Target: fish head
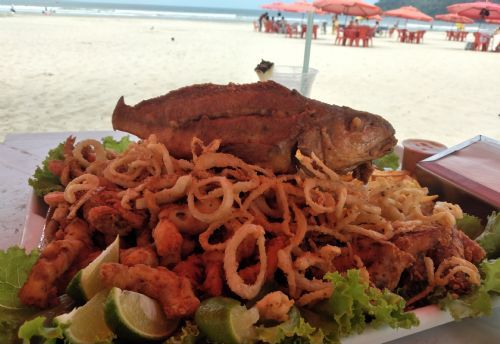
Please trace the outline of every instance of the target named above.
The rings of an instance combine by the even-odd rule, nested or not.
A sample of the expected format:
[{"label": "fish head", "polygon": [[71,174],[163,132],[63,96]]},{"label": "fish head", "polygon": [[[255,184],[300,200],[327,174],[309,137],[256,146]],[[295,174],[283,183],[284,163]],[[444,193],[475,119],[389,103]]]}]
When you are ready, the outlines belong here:
[{"label": "fish head", "polygon": [[305,154],[315,153],[329,167],[339,173],[346,173],[355,169],[359,166],[375,160],[392,151],[397,142],[394,129],[390,123],[380,116],[343,107],[338,107],[335,116],[324,115],[318,116],[315,122],[299,139],[298,148]]}]

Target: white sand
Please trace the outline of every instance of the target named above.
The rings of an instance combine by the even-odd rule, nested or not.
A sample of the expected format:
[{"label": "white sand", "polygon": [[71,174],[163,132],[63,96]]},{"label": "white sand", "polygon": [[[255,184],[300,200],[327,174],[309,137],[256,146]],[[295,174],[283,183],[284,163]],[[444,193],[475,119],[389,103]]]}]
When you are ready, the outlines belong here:
[{"label": "white sand", "polygon": [[[253,32],[251,24],[221,23],[141,19],[16,16],[0,18],[0,141],[7,133],[50,131],[111,129],[110,116],[118,98],[123,94],[128,104],[166,93],[179,87],[202,82],[226,83],[231,82],[244,83],[258,80],[252,68],[263,58],[279,64],[302,65],[304,39],[287,39],[283,36]],[[312,45],[311,66],[320,70],[311,94],[313,98],[383,115],[393,124],[400,140],[411,137],[432,139],[451,145],[481,133],[500,140],[500,54],[463,51],[464,43],[444,41],[444,33],[428,33],[422,45],[401,44],[390,38],[375,38],[374,48],[366,49],[334,46],[332,35],[320,36]]]}]

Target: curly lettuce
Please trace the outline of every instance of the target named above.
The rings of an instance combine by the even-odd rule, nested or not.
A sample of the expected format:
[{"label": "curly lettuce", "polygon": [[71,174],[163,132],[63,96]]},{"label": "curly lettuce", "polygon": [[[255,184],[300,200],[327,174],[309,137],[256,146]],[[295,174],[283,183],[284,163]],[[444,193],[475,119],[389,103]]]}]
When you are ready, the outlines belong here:
[{"label": "curly lettuce", "polygon": [[373,163],[378,169],[383,170],[387,169],[396,170],[399,168],[400,164],[399,158],[397,154],[393,151],[391,151],[391,152],[385,155],[380,158],[373,161]]},{"label": "curly lettuce", "polygon": [[500,212],[493,212],[488,218],[486,226],[483,232],[475,240],[480,244],[486,252],[488,259],[494,259],[500,257]]},{"label": "curly lettuce", "polygon": [[102,141],[104,148],[115,151],[115,152],[120,153],[124,152],[133,141],[131,141],[129,136],[127,135],[128,136],[123,136],[119,141],[115,140],[112,136],[107,136],[102,139]]},{"label": "curly lettuce", "polygon": [[304,320],[296,307],[294,307],[290,310],[288,320],[278,325],[271,327],[260,326],[255,329],[257,334],[256,339],[260,342],[273,344],[284,343],[301,343],[320,344],[324,342],[324,336],[321,330],[313,327]]},{"label": "curly lettuce", "polygon": [[59,144],[56,148],[50,150],[47,156],[44,160],[41,165],[37,167],[33,176],[28,180],[28,184],[33,188],[37,196],[43,197],[44,195],[54,191],[61,191],[64,189],[60,181],[59,177],[53,174],[49,171],[48,166],[49,162],[55,160],[64,160],[64,156],[63,152],[64,148],[64,142]]},{"label": "curly lettuce", "polygon": [[27,279],[29,272],[39,256],[39,252],[35,250],[28,254],[25,250],[18,247],[12,247],[4,251],[0,251],[0,343],[10,343],[15,341],[17,328],[28,318],[37,311],[32,309],[23,307],[18,297],[19,290]]},{"label": "curly lettuce", "polygon": [[46,327],[45,324],[47,322],[47,318],[43,316],[39,316],[31,320],[27,321],[19,328],[18,335],[19,339],[23,339],[23,344],[30,344],[32,339],[37,338],[42,340],[38,343],[45,344],[56,344],[57,339],[63,339],[64,337],[63,332],[64,328],[60,325],[56,325],[55,327]]},{"label": "curly lettuce", "polygon": [[385,325],[395,328],[408,328],[418,325],[419,321],[415,314],[404,311],[405,305],[404,299],[398,295],[393,293],[386,289],[382,290],[369,286],[369,284],[361,278],[359,270],[351,269],[344,276],[336,272],[326,274],[324,278],[333,283],[335,291],[329,299],[319,304],[315,309],[322,315],[335,322],[339,337],[344,337],[356,333],[360,333],[366,328],[367,324],[375,328]]},{"label": "curly lettuce", "polygon": [[187,321],[182,328],[164,342],[164,344],[195,344],[202,336],[201,332],[195,322],[191,321]]},{"label": "curly lettuce", "polygon": [[456,224],[457,228],[464,232],[469,238],[474,239],[478,237],[484,230],[484,226],[481,224],[481,220],[478,217],[464,213],[462,218],[456,220]]},{"label": "curly lettuce", "polygon": [[495,293],[500,294],[500,259],[496,259],[494,260],[484,260],[480,265],[480,270],[482,274],[482,280],[481,285],[468,295],[458,298],[449,293],[439,303],[442,309],[448,310],[454,319],[457,320],[468,317],[478,317],[486,315],[491,315],[492,311],[492,303],[491,294]]},{"label": "curly lettuce", "polygon": [[18,309],[23,307],[17,296],[20,289],[26,280],[32,267],[38,258],[39,252],[36,250],[31,251],[31,253],[27,253],[24,249],[17,247],[11,247],[5,251],[0,251],[0,307],[8,309]]}]

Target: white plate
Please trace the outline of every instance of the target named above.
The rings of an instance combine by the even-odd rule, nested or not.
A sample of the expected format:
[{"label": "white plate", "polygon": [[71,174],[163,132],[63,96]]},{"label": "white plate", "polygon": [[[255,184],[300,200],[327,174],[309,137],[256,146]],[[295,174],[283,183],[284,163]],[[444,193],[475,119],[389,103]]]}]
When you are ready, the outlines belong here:
[{"label": "white plate", "polygon": [[[352,336],[342,339],[342,344],[376,344],[388,342],[433,328],[448,323],[453,322],[453,319],[449,313],[441,310],[436,305],[430,305],[413,311],[420,320],[420,326],[407,329],[393,329],[389,327],[384,327],[377,329],[368,328],[362,334]],[[48,210],[42,199],[32,193],[27,208],[27,212],[25,225],[21,242],[21,246],[29,250],[39,247],[43,241],[44,235],[43,231],[45,224],[45,217]],[[495,297],[493,307],[500,307],[500,297]],[[475,343],[486,343],[491,342],[481,340],[476,337]],[[419,341],[419,343],[427,343],[427,341]],[[435,342],[439,344],[439,340]]]}]

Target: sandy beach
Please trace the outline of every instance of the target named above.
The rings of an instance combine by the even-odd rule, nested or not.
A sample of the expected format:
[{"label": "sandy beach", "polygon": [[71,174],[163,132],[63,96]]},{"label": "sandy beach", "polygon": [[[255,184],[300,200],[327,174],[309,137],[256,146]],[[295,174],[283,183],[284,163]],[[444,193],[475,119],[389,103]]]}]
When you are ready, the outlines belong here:
[{"label": "sandy beach", "polygon": [[[257,81],[253,68],[262,58],[284,65],[302,65],[304,40],[286,38],[282,35],[254,32],[251,23],[224,23],[147,19],[105,18],[21,15],[10,17],[0,17],[0,40],[2,48],[0,58],[0,142],[8,133],[62,131],[111,130],[111,114],[118,98],[123,95],[129,104],[160,95],[177,88],[195,83],[243,83]],[[444,32],[428,32],[422,45],[400,44],[393,38],[375,38],[373,48],[367,49],[333,46],[333,35],[321,35],[312,43],[311,66],[320,70],[310,96],[319,100],[379,114],[387,118],[396,129],[399,141],[411,137],[428,138],[451,146],[481,133],[500,140],[500,54],[464,51],[465,43],[446,41]]]}]

